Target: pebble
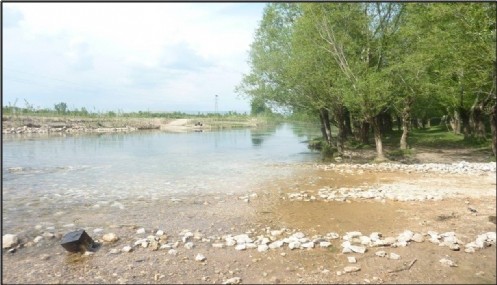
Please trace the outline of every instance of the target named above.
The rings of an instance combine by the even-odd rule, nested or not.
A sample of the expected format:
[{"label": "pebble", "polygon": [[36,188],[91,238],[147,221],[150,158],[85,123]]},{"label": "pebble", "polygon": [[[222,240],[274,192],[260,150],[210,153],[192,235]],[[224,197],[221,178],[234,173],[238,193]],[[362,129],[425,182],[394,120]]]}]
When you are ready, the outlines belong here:
[{"label": "pebble", "polygon": [[348,266],[344,268],[343,272],[345,273],[356,272],[361,270],[361,268],[357,266]]},{"label": "pebble", "polygon": [[102,240],[106,242],[114,242],[119,240],[119,239],[116,234],[112,233],[106,233],[108,234],[103,235]]},{"label": "pebble", "polygon": [[136,233],[139,234],[144,234],[145,233],[145,229],[143,228],[141,228],[137,230]]},{"label": "pebble", "polygon": [[2,248],[9,248],[13,247],[17,245],[19,241],[19,238],[16,236],[18,235],[10,234],[4,234],[2,238]]},{"label": "pebble", "polygon": [[240,277],[232,277],[234,278],[230,278],[223,282],[223,284],[240,284],[242,280]]},{"label": "pebble", "polygon": [[128,246],[126,246],[122,248],[122,251],[125,252],[131,252],[132,251],[132,247]]},{"label": "pebble", "polygon": [[374,254],[377,256],[382,257],[386,257],[387,255],[388,254],[384,251],[378,251]]},{"label": "pebble", "polygon": [[184,247],[188,249],[192,249],[194,246],[193,242],[188,242],[184,244]]},{"label": "pebble", "polygon": [[168,252],[168,254],[175,256],[178,254],[176,250],[174,249],[170,249]]},{"label": "pebble", "polygon": [[390,259],[397,260],[401,258],[401,256],[395,253],[390,253],[388,258]]},{"label": "pebble", "polygon": [[40,242],[43,238],[42,236],[36,236],[33,241],[36,243]]},{"label": "pebble", "polygon": [[356,258],[352,256],[348,256],[347,258],[349,263],[357,263],[357,262]]},{"label": "pebble", "polygon": [[199,253],[198,253],[195,258],[195,260],[201,262],[206,260],[206,257],[203,255]]},{"label": "pebble", "polygon": [[438,261],[444,266],[453,267],[457,267],[457,264],[451,260],[444,258],[443,258]]}]

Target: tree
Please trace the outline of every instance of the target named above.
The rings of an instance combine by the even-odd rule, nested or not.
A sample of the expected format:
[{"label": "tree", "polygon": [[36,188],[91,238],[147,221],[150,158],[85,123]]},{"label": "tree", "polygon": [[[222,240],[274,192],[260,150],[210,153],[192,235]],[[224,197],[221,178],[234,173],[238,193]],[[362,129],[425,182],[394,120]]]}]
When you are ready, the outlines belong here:
[{"label": "tree", "polygon": [[54,105],[54,107],[57,113],[60,114],[65,114],[67,111],[67,104],[63,102],[61,102],[59,103]]}]

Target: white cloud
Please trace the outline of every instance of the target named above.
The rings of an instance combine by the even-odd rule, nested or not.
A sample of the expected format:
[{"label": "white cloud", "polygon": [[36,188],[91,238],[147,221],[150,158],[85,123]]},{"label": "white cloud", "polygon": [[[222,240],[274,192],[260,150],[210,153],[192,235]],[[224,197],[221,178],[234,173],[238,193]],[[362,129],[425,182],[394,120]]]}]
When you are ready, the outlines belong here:
[{"label": "white cloud", "polygon": [[97,108],[135,110],[142,108],[172,110],[179,107],[194,110],[212,110],[214,93],[220,95],[220,110],[248,110],[248,102],[235,99],[234,88],[241,79],[242,72],[247,72],[247,53],[263,9],[263,3],[4,3],[4,16],[9,25],[4,26],[4,101],[25,98],[40,105],[50,107],[55,103],[54,98],[84,107],[92,106],[98,103]]}]

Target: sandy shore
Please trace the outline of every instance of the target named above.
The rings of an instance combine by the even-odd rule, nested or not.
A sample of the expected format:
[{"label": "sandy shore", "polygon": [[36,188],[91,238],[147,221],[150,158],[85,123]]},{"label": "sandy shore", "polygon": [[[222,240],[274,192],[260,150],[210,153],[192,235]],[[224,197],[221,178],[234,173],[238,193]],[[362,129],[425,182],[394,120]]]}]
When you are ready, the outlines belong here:
[{"label": "sandy shore", "polygon": [[[49,223],[33,224],[33,228],[18,234],[19,244],[14,250],[3,249],[3,283],[156,283],[293,283],[495,283],[496,269],[495,231],[496,196],[495,189],[495,163],[471,163],[454,160],[445,164],[422,164],[409,167],[401,165],[327,164],[295,166],[291,178],[277,178],[246,193],[173,197],[151,201],[144,200],[124,201],[122,208],[82,209],[78,219],[65,214]],[[84,228],[93,239],[102,243],[97,252],[85,254],[69,254],[58,244],[62,235],[77,228]],[[484,246],[470,251],[466,245],[483,240]],[[119,240],[107,242],[103,236],[113,233]],[[372,238],[379,233],[382,245],[374,245]],[[347,247],[358,251],[343,252]]]}]

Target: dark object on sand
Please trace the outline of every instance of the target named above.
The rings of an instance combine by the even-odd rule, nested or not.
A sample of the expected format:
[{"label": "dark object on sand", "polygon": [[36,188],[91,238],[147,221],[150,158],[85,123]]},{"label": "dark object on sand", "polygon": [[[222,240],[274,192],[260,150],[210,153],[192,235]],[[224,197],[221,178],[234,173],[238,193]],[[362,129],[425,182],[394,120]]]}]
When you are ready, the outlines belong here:
[{"label": "dark object on sand", "polygon": [[491,215],[489,216],[488,217],[489,221],[495,224],[496,224],[496,216],[495,215]]},{"label": "dark object on sand", "polygon": [[67,233],[61,240],[61,244],[67,251],[72,252],[81,252],[90,251],[94,249],[96,245],[89,235],[83,230],[79,230]]}]

